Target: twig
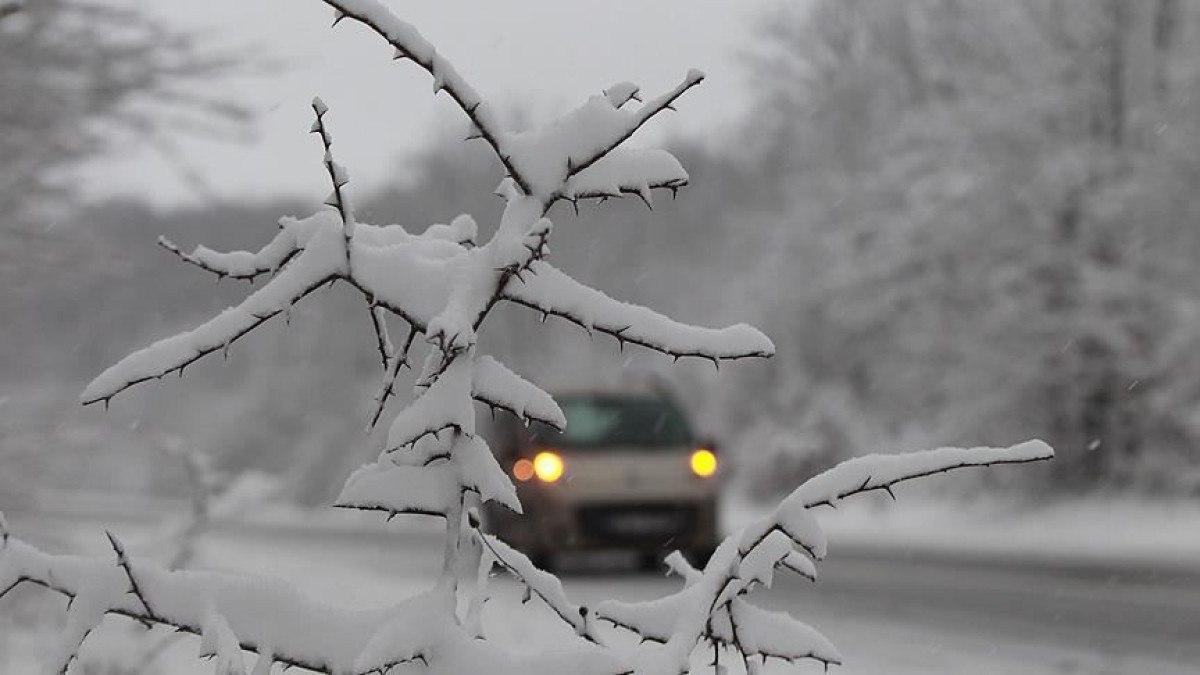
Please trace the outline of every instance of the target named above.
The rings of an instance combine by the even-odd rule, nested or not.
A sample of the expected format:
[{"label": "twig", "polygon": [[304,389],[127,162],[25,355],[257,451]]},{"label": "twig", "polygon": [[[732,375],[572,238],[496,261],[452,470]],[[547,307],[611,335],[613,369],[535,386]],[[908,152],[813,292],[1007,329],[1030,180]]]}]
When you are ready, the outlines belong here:
[{"label": "twig", "polygon": [[396,59],[408,58],[434,77],[434,91],[445,91],[465,113],[479,134],[491,147],[504,166],[507,173],[526,194],[532,194],[531,185],[512,160],[511,153],[504,148],[503,134],[484,99],[431,44],[411,25],[394,16],[387,8],[373,0],[360,0],[352,5],[338,0],[323,0],[339,12],[339,16],[353,19],[367,26],[387,41],[396,51]]}]

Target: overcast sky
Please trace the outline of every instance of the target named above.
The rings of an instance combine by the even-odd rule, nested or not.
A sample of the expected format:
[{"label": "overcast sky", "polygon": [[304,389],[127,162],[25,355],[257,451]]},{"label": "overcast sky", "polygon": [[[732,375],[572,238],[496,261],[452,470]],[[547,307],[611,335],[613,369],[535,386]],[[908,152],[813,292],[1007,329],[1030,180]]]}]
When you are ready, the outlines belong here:
[{"label": "overcast sky", "polygon": [[[238,144],[190,138],[180,140],[184,162],[211,192],[183,179],[177,167],[141,147],[129,147],[120,158],[95,163],[85,172],[85,194],[139,193],[161,204],[284,193],[322,195],[326,189],[315,140],[306,133],[311,122],[308,102],[317,94],[330,104],[336,154],[360,189],[376,185],[402,171],[403,159],[438,133],[465,133],[467,124],[445,95],[432,96],[430,78],[411,63],[392,63],[390,46],[348,21],[331,30],[332,11],[318,0],[115,0],[136,5],[179,26],[206,30],[216,44],[247,47],[249,52],[282,65],[282,70],[271,75],[212,83],[213,91],[245,103],[258,115],[251,137]],[[691,135],[724,133],[745,102],[739,55],[751,41],[756,22],[765,10],[783,0],[383,0],[403,18],[416,25],[484,95],[513,118],[520,112],[536,123],[553,117],[612,83],[630,79],[652,95],[677,83],[691,66],[704,70],[710,78],[679,104],[680,113],[662,116],[637,137],[643,144],[677,132]]]}]

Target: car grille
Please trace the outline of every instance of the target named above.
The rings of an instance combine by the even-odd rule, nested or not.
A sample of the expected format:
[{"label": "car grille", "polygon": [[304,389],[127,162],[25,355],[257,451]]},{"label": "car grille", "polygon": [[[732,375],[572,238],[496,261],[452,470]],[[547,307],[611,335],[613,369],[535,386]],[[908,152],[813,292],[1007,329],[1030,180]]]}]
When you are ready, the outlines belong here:
[{"label": "car grille", "polygon": [[646,505],[592,506],[582,507],[579,511],[580,524],[588,536],[616,542],[633,542],[664,541],[692,530],[696,526],[698,514],[696,506],[647,504]]}]

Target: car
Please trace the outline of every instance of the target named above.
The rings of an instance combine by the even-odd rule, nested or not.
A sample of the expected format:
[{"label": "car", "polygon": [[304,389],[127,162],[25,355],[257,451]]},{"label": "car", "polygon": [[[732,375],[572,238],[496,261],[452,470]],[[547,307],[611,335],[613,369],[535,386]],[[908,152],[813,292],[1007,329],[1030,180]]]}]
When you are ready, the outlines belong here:
[{"label": "car", "polygon": [[487,528],[544,567],[552,567],[560,554],[610,551],[635,552],[642,568],[659,565],[664,554],[679,548],[697,565],[706,561],[717,541],[718,459],[713,445],[699,442],[683,409],[670,397],[652,390],[578,391],[555,396],[568,422],[562,432],[539,422],[525,426],[509,417],[499,419],[490,429],[489,442],[516,485],[525,514],[519,515],[495,505],[486,510]]}]

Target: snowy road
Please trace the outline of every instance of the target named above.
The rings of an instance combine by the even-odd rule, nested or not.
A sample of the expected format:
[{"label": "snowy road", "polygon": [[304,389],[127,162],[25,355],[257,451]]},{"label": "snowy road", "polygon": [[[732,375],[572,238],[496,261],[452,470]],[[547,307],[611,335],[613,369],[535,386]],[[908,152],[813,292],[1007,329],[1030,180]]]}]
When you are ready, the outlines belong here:
[{"label": "snowy road", "polygon": [[[1200,575],[1115,574],[1054,568],[1007,566],[920,559],[909,555],[889,559],[864,552],[840,552],[834,546],[817,585],[785,577],[772,593],[760,595],[762,604],[789,611],[825,632],[846,655],[845,675],[931,673],[998,674],[1179,675],[1200,673]],[[285,576],[328,602],[384,605],[429,583],[439,567],[439,537],[434,529],[418,529],[395,535],[334,531],[272,530],[256,528],[226,528],[210,536],[205,555],[208,564]],[[519,609],[514,584],[497,583],[498,600],[488,605],[496,632],[518,644],[533,645],[563,638],[560,630],[541,608]],[[611,570],[568,576],[566,586],[573,598],[590,603],[605,597],[644,598],[667,594],[679,582],[654,575],[630,575]],[[143,527],[132,523],[105,523],[133,539]],[[97,537],[99,524],[81,524],[71,528]],[[790,672],[817,673],[823,669],[815,663]]]}]

